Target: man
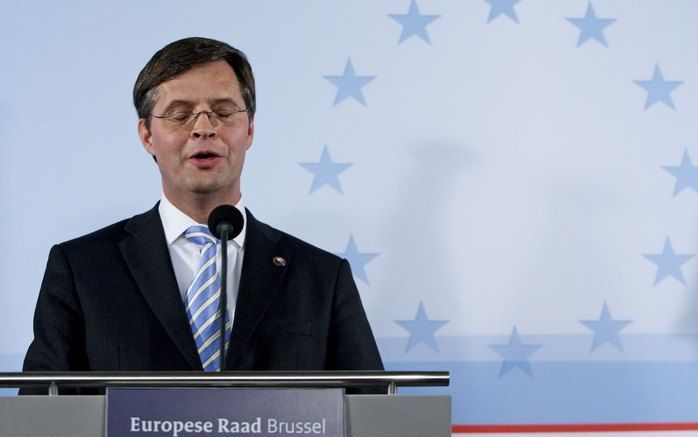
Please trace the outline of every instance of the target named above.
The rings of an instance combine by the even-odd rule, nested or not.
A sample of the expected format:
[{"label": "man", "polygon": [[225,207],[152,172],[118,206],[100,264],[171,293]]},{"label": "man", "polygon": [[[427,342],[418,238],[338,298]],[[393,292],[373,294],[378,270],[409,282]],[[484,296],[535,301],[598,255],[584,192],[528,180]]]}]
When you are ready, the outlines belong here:
[{"label": "man", "polygon": [[138,76],[134,89],[134,102],[139,116],[138,134],[146,151],[155,159],[161,173],[163,193],[160,203],[148,212],[52,248],[37,303],[33,339],[24,362],[24,371],[151,371],[220,370],[218,351],[221,316],[216,310],[220,300],[220,255],[215,248],[217,243],[203,225],[212,209],[221,204],[235,205],[244,215],[244,231],[229,243],[229,289],[226,319],[226,370],[383,370],[382,363],[347,261],[312,246],[258,221],[243,205],[240,181],[245,156],[254,136],[255,91],[253,74],[244,54],[222,42],[201,38],[189,38],[171,43],[155,54]]}]

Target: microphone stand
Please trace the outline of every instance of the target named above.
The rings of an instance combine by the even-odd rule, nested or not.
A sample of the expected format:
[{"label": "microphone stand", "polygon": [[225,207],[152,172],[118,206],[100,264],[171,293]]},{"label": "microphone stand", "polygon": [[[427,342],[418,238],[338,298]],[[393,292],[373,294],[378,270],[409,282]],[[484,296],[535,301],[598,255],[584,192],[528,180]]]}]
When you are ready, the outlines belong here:
[{"label": "microphone stand", "polygon": [[224,222],[218,226],[221,236],[221,292],[219,309],[218,309],[221,321],[220,332],[220,353],[219,357],[220,361],[220,371],[225,371],[225,357],[226,353],[225,348],[226,338],[225,340],[227,305],[227,281],[228,273],[227,248],[230,229],[231,225]]},{"label": "microphone stand", "polygon": [[217,313],[220,317],[221,322],[219,334],[220,338],[220,349],[219,351],[220,371],[225,370],[226,345],[226,329],[228,274],[228,240],[237,236],[242,230],[244,226],[244,218],[241,212],[232,205],[220,205],[212,210],[207,221],[208,227],[212,234],[219,238],[221,242],[221,275],[220,282],[221,286],[219,303],[219,307]]}]

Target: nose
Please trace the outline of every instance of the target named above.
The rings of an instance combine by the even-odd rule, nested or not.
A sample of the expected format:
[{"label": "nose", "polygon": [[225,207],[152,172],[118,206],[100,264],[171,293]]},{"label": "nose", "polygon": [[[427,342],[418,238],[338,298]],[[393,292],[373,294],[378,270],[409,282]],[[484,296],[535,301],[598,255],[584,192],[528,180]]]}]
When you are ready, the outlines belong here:
[{"label": "nose", "polygon": [[205,112],[202,112],[195,114],[194,123],[192,127],[191,134],[194,138],[201,139],[213,139],[216,135],[216,131],[214,126],[211,122],[211,118],[210,113]]}]

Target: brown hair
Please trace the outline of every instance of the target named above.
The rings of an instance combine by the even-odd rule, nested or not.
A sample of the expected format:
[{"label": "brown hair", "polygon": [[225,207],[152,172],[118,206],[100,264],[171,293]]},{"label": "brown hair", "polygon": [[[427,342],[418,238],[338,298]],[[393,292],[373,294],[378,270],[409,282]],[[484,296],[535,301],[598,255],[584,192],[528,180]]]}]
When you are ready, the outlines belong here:
[{"label": "brown hair", "polygon": [[133,101],[139,117],[146,120],[146,126],[150,128],[150,119],[152,110],[158,97],[156,90],[159,85],[196,66],[204,63],[224,60],[231,66],[240,84],[243,99],[250,117],[253,117],[256,109],[255,86],[254,78],[251,67],[244,53],[223,42],[211,39],[198,37],[191,37],[172,42],[155,53],[139,74],[133,89]]}]

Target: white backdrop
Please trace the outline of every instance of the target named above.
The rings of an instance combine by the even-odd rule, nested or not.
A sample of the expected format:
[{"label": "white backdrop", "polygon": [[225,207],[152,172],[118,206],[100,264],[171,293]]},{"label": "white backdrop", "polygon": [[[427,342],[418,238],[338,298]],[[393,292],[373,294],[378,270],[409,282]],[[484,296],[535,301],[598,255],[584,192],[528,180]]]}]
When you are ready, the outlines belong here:
[{"label": "white backdrop", "polygon": [[385,362],[389,368],[451,370],[455,430],[467,431],[469,425],[674,422],[698,423],[695,406],[698,383],[697,253],[698,147],[698,59],[695,55],[698,4],[690,0],[545,1],[541,0],[239,1],[151,2],[5,2],[0,18],[2,60],[0,194],[2,207],[0,287],[0,371],[18,370],[31,337],[31,319],[49,247],[146,210],[160,198],[158,170],[139,145],[131,93],[136,76],[153,53],[167,43],[186,36],[206,36],[226,41],[248,53],[257,79],[256,137],[247,159],[242,188],[247,206],[262,220],[321,247],[349,258]]}]

